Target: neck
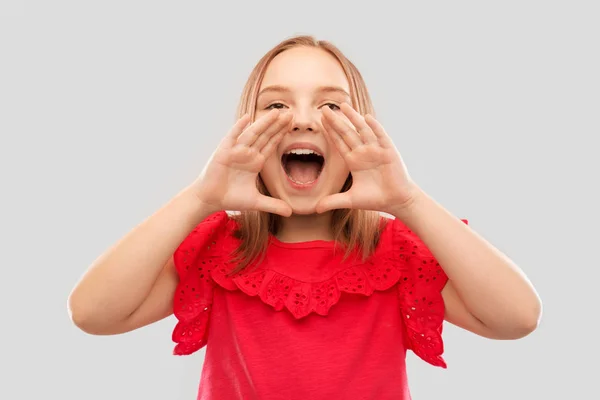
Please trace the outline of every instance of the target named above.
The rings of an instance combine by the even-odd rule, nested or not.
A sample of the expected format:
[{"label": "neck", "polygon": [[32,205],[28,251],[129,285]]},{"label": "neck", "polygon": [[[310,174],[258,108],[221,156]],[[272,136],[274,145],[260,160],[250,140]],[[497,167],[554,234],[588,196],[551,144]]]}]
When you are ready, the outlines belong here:
[{"label": "neck", "polygon": [[302,242],[316,240],[333,240],[333,235],[331,230],[332,216],[332,212],[322,214],[300,215],[293,214],[292,216],[281,219],[281,225],[277,237],[281,242]]}]

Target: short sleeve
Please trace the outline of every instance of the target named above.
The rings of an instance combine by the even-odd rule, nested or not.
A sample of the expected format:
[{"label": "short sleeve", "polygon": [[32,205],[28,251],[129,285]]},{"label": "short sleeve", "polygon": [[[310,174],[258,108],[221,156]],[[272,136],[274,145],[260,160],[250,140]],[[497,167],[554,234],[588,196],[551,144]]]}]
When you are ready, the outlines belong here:
[{"label": "short sleeve", "polygon": [[173,312],[178,321],[172,333],[172,339],[176,344],[173,353],[177,355],[188,355],[204,347],[207,343],[207,336],[214,289],[214,283],[211,277],[212,266],[218,264],[223,256],[223,242],[226,236],[229,216],[223,211],[211,215],[196,226],[177,248],[173,256],[175,267],[179,280],[173,300]]},{"label": "short sleeve", "polygon": [[[400,220],[395,219],[392,224],[394,246],[397,259],[404,273],[398,284],[398,291],[402,316],[405,328],[406,346],[422,359],[435,366],[446,368],[446,364],[442,356],[444,349],[442,336],[445,308],[441,292],[448,281],[448,277],[431,252],[415,233],[409,230]],[[463,219],[464,224],[468,224],[467,220]]]}]

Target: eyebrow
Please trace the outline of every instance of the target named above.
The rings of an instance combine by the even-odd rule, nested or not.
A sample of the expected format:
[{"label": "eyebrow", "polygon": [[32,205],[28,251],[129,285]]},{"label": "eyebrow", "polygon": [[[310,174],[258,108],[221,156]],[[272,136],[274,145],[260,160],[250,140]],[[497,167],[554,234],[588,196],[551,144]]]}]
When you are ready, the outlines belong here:
[{"label": "eyebrow", "polygon": [[[316,89],[317,92],[334,93],[339,93],[349,98],[351,98],[350,94],[342,88],[337,86],[321,86]],[[272,85],[264,88],[259,92],[258,97],[265,93],[270,92],[279,92],[277,93],[286,92],[292,91],[287,87],[279,85]]]}]

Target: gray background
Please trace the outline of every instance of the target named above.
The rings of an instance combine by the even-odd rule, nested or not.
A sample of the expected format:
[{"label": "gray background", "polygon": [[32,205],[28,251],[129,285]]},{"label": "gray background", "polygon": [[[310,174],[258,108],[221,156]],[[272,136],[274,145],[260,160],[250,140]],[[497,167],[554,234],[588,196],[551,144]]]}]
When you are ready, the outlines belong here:
[{"label": "gray background", "polygon": [[196,177],[221,136],[230,127],[243,83],[257,59],[280,40],[302,32],[335,42],[361,69],[373,96],[378,116],[397,144],[412,175],[423,188],[513,258],[534,282],[544,302],[544,318],[537,332],[515,343],[490,341],[446,325],[445,342],[449,370],[433,368],[408,353],[409,378],[414,399],[597,399],[597,340],[598,230],[598,152],[600,80],[598,7],[591,1],[501,1],[377,2],[271,2],[223,3],[136,1],[67,1],[25,2],[2,0],[0,7],[0,133],[2,297],[2,370],[0,394],[1,399],[194,399],[204,352],[183,358],[171,356],[173,317],[127,335],[93,338],[74,329],[67,316],[66,301],[71,288],[97,256]]}]

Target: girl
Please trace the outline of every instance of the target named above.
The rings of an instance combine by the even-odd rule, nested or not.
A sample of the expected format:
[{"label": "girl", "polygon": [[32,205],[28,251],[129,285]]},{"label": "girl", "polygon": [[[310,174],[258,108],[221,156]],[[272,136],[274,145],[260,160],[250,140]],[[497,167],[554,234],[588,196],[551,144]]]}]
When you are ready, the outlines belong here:
[{"label": "girl", "polygon": [[445,367],[441,333],[444,320],[489,339],[518,339],[534,331],[541,316],[541,303],[533,287],[515,264],[431,198],[410,177],[392,140],[375,118],[366,86],[357,68],[332,44],[302,36],[283,41],[261,58],[244,88],[238,120],[222,141],[198,178],[97,260],[78,283],[68,299],[72,320],[82,331],[98,335],[121,334],[173,315],[178,319],[172,335],[177,355],[191,354],[207,345],[197,399],[410,399],[404,360],[408,348],[433,366]]}]

